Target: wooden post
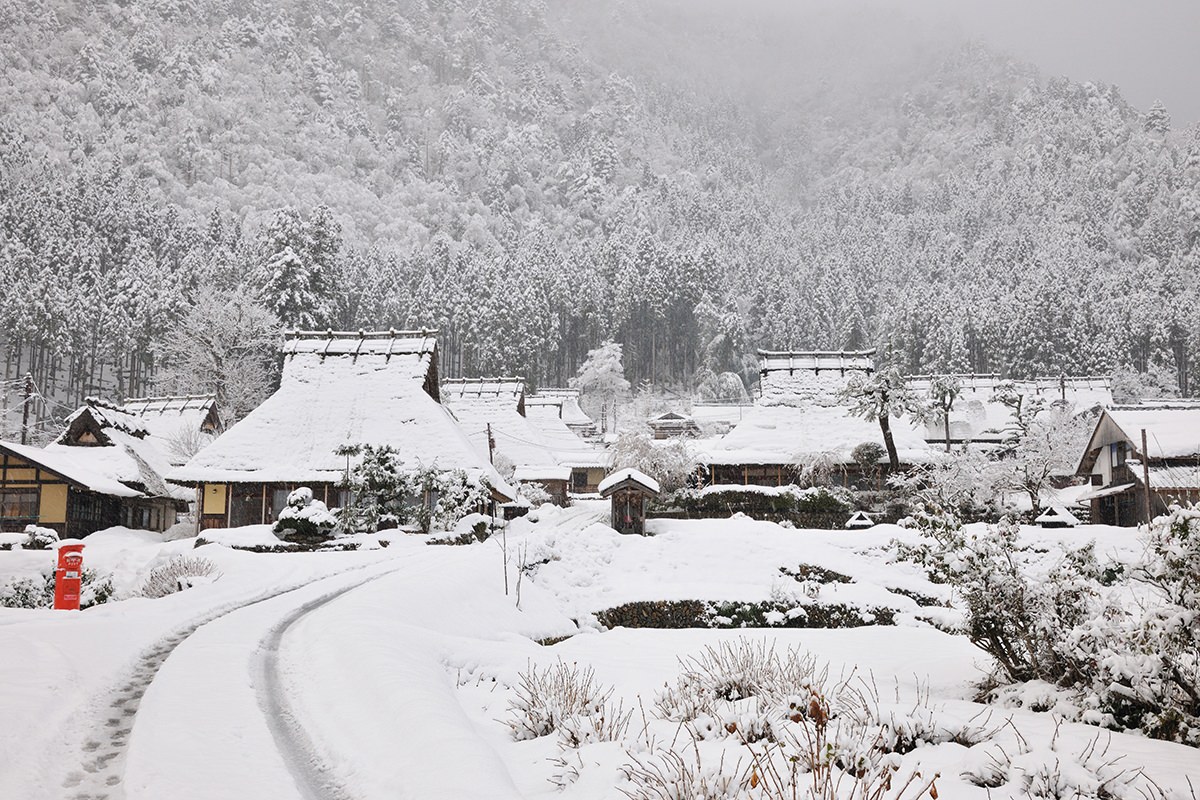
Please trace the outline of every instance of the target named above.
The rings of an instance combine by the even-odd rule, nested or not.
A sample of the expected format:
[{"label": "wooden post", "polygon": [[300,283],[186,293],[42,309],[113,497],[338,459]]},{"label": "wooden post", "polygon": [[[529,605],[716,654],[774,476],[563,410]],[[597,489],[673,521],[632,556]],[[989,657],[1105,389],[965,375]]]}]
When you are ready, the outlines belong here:
[{"label": "wooden post", "polygon": [[1141,431],[1142,452],[1141,455],[1142,459],[1144,488],[1144,495],[1145,515],[1147,526],[1152,522],[1152,515],[1150,477],[1148,459],[1147,434],[1144,428]]},{"label": "wooden post", "polygon": [[487,437],[489,453],[489,462],[494,464],[494,457],[495,441],[493,436],[491,423],[487,423]]}]

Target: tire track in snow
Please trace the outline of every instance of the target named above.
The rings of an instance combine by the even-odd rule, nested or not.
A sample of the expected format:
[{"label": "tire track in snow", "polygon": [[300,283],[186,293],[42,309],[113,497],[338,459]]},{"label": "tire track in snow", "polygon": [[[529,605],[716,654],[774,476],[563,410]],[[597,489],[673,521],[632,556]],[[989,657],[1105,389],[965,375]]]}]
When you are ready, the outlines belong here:
[{"label": "tire track in snow", "polygon": [[348,593],[395,572],[398,568],[317,598],[294,610],[279,622],[262,642],[256,658],[255,686],[261,708],[277,748],[300,790],[303,800],[354,800],[354,796],[341,786],[323,763],[316,747],[301,721],[289,705],[282,683],[279,661],[280,646],[288,631],[297,623],[315,611]]},{"label": "tire track in snow", "polygon": [[[69,800],[123,800],[125,794],[122,784],[128,740],[143,696],[165,661],[176,648],[202,627],[236,612],[311,586],[315,582],[338,577],[354,571],[379,565],[379,561],[332,573],[307,582],[289,586],[245,602],[225,607],[181,628],[160,640],[143,652],[125,681],[119,685],[107,710],[108,717],[95,726],[82,745],[78,769],[69,772],[60,785]],[[308,604],[317,604],[314,608],[350,590],[392,572],[388,571],[331,593]]]}]

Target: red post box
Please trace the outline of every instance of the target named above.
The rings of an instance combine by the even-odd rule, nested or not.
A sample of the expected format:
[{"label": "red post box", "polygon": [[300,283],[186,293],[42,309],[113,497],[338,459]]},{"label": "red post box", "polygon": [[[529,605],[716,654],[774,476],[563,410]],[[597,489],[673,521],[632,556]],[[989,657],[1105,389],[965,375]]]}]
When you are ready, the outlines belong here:
[{"label": "red post box", "polygon": [[79,610],[83,564],[83,543],[78,544],[63,544],[58,549],[58,558],[55,573],[55,590],[54,609]]}]

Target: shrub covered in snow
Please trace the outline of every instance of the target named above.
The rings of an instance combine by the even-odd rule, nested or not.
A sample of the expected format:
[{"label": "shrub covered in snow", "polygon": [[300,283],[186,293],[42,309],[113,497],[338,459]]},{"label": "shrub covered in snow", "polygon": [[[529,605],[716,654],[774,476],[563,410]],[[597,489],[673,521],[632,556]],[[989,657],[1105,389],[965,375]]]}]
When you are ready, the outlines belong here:
[{"label": "shrub covered in snow", "polygon": [[140,597],[159,598],[217,579],[221,575],[215,564],[208,559],[200,557],[176,556],[166,563],[152,570],[137,593]]},{"label": "shrub covered in snow", "polygon": [[27,538],[23,545],[23,549],[36,550],[45,550],[50,549],[53,545],[59,541],[58,533],[53,529],[30,524],[25,527],[24,532]]},{"label": "shrub covered in snow", "polygon": [[286,508],[282,509],[272,531],[286,539],[294,538],[304,540],[325,539],[330,538],[337,523],[337,519],[328,509],[324,502],[314,499],[312,490],[307,487],[299,487],[288,495]]},{"label": "shrub covered in snow", "polygon": [[624,737],[631,715],[611,702],[612,688],[597,684],[592,668],[583,669],[573,664],[560,662],[541,670],[533,665],[520,674],[515,698],[510,702],[508,721],[514,740],[527,740],[557,732],[563,745],[572,748],[599,741],[616,741]]},{"label": "shrub covered in snow", "polygon": [[364,445],[344,448],[338,454],[357,457],[341,486],[351,492],[354,501],[341,512],[341,529],[350,532],[374,532],[385,526],[417,524],[423,531],[452,529],[459,519],[486,506],[490,498],[490,489],[485,479],[473,480],[462,470],[443,470],[432,466],[415,469],[405,468],[393,447]]},{"label": "shrub covered in snow", "polygon": [[[1200,553],[1200,509],[1174,507],[1168,515],[1155,520],[1145,536],[1146,547],[1140,562],[1124,573],[1098,564],[1092,544],[1061,552],[1048,568],[1034,566],[1047,558],[1025,559],[1016,524],[1006,520],[980,534],[969,534],[955,524],[952,515],[921,513],[909,521],[927,537],[926,545],[907,549],[902,555],[922,562],[936,576],[953,585],[967,606],[967,632],[972,642],[994,658],[1002,685],[1040,680],[1076,691],[1080,719],[1119,728],[1137,728],[1151,736],[1200,746]],[[1001,690],[992,696],[1011,699],[1019,695]]]},{"label": "shrub covered in snow", "polygon": [[[831,678],[827,665],[795,649],[780,654],[765,642],[738,641],[722,643],[682,662],[679,679],[660,694],[656,708],[664,718],[681,723],[694,740],[731,739],[748,747],[749,764],[726,769],[726,761],[706,769],[695,746],[695,764],[675,753],[658,753],[655,758],[637,758],[624,770],[627,778],[646,793],[638,796],[689,797],[835,798],[920,797],[930,792],[936,774],[920,779],[914,770],[902,771],[900,756],[924,744],[970,739],[967,732],[943,727],[921,702],[909,708],[881,706],[872,684],[853,675]],[[663,791],[677,780],[688,780],[716,791],[693,795]]]},{"label": "shrub covered in snow", "polygon": [[537,508],[546,503],[551,502],[552,496],[546,489],[545,485],[538,483],[522,483],[519,488],[519,493],[521,498],[528,502],[531,508]]},{"label": "shrub covered in snow", "polygon": [[819,486],[802,489],[793,485],[778,487],[767,487],[732,485],[715,485],[699,489],[680,489],[663,498],[658,504],[681,510],[689,516],[698,518],[727,515],[738,512],[757,518],[787,518],[801,515],[848,514],[853,507],[852,494],[844,488]]},{"label": "shrub covered in snow", "polygon": [[1064,647],[1084,665],[1082,681],[1091,700],[1120,727],[1139,728],[1151,736],[1200,746],[1200,509],[1175,507],[1166,516],[1156,519],[1145,536],[1146,549],[1140,562],[1130,570],[1128,580],[1148,594],[1135,607],[1128,603],[1120,585],[1112,587],[1065,636]]},{"label": "shrub covered in snow", "polygon": [[620,433],[612,451],[611,463],[618,468],[634,468],[655,479],[659,484],[662,491],[668,493],[685,487],[696,471],[697,459],[694,448],[683,439],[655,440],[647,433]]}]

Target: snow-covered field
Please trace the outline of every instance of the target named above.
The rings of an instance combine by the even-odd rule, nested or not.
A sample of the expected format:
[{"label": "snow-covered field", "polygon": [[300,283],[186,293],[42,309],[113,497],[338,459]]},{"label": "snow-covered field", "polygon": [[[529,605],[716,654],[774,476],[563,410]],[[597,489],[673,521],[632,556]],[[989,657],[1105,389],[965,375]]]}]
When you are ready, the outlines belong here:
[{"label": "snow-covered field", "polygon": [[[507,589],[501,538],[468,546],[427,546],[423,537],[398,535],[389,547],[355,552],[255,554],[187,540],[163,543],[153,534],[116,529],[87,538],[86,565],[112,576],[118,600],[78,613],[0,608],[0,798],[486,798],[659,796],[627,777],[633,765],[661,764],[673,745],[699,773],[746,773],[768,745],[710,730],[696,741],[680,721],[660,718],[658,695],[679,678],[681,662],[711,647],[766,644],[779,656],[794,648],[872,690],[882,716],[931,733],[899,761],[902,775],[918,769],[947,798],[1067,796],[1099,775],[1127,774],[1106,787],[1110,797],[1188,796],[1188,778],[1200,774],[1200,753],[1190,748],[1058,721],[1051,713],[983,706],[971,701],[987,666],[985,656],[952,630],[958,611],[915,601],[951,600],[947,587],[930,584],[918,567],[890,562],[886,542],[912,534],[890,526],[862,532],[792,530],[744,519],[651,522],[652,537],[622,537],[604,526],[606,505],[584,502],[568,510],[543,509],[537,521],[517,520],[507,533]],[[594,614],[635,600],[790,600],[893,608],[897,625],[837,629],[674,630],[600,629]],[[577,747],[562,745],[562,733],[515,741],[510,723],[522,676],[559,665],[593,672],[595,681],[613,689],[605,708],[631,714],[627,725],[611,736],[589,736]],[[220,568],[219,579],[160,599],[130,597],[152,568],[179,554],[204,556]],[[1067,532],[1026,531],[1026,542],[1047,547],[1062,539],[1095,539],[1104,556],[1129,562],[1141,551],[1130,530],[1091,527]],[[52,552],[0,551],[0,582],[47,567]],[[850,577],[850,583],[801,582],[779,571],[815,565]],[[754,714],[733,701],[727,709],[746,731]],[[733,796],[765,797],[766,782]]]}]

